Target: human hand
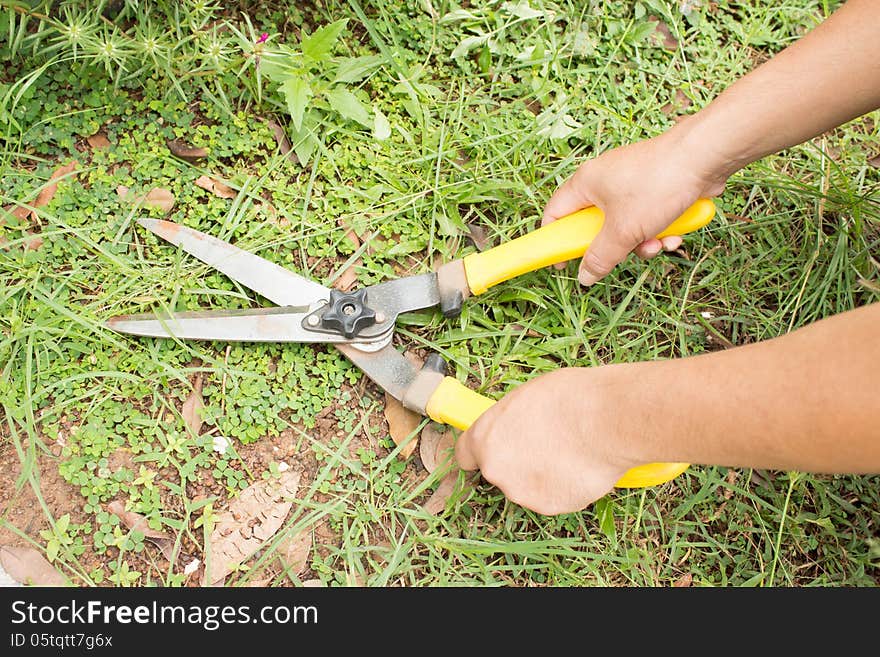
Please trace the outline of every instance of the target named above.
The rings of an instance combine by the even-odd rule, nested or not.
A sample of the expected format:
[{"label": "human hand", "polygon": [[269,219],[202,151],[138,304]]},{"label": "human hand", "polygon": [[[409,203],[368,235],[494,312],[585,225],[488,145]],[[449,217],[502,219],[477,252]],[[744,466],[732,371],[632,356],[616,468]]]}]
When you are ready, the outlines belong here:
[{"label": "human hand", "polygon": [[598,206],[606,216],[603,226],[582,259],[578,278],[583,285],[591,285],[608,273],[632,251],[642,258],[654,257],[663,250],[672,252],[681,245],[681,236],[670,236],[659,239],[653,237],[661,232],[699,198],[717,196],[723,191],[726,179],[710,161],[708,150],[689,146],[686,139],[674,129],[657,137],[614,149],[584,163],[575,172],[553,195],[545,207],[542,226],[588,206]]},{"label": "human hand", "polygon": [[553,515],[581,510],[610,491],[628,469],[643,463],[626,455],[635,449],[621,430],[618,419],[628,411],[618,400],[618,392],[625,384],[615,366],[595,368],[565,368],[537,377],[508,394],[481,416],[456,442],[455,454],[460,467],[467,470],[479,469],[483,477],[503,491],[511,501],[546,515]]}]

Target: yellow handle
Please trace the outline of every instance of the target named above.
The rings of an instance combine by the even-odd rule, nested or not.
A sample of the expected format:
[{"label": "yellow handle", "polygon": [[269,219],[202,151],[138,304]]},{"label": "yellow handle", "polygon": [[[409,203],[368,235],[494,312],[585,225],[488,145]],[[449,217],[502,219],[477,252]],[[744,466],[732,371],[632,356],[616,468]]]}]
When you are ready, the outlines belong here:
[{"label": "yellow handle", "polygon": [[[426,407],[427,415],[435,421],[453,426],[461,430],[466,430],[486,411],[496,402],[477,393],[450,377],[445,377],[430,398]],[[653,463],[632,468],[614,485],[619,488],[637,488],[658,485],[674,478],[686,470],[689,464],[685,463]]]},{"label": "yellow handle", "polygon": [[[598,207],[590,207],[566,216],[525,235],[484,252],[466,256],[463,260],[468,284],[473,294],[478,295],[495,285],[530,271],[582,256],[600,230],[604,221],[604,214]],[[692,232],[708,224],[715,215],[715,205],[710,199],[699,199],[666,229],[657,236],[682,235]]]}]

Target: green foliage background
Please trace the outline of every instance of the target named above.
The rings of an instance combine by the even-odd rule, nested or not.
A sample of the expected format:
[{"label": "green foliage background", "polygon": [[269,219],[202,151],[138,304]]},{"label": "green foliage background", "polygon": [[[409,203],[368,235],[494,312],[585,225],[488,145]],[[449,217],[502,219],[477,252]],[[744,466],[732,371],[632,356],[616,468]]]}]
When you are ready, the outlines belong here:
[{"label": "green foliage background", "polygon": [[[875,585],[879,558],[877,477],[833,477],[696,468],[658,489],[615,492],[581,514],[546,519],[514,506],[488,484],[454,498],[440,518],[425,517],[414,503],[438,481],[413,482],[393,443],[368,418],[381,412],[381,397],[370,387],[351,388],[361,375],[333,350],[295,345],[238,345],[135,339],[104,329],[101,322],[123,312],[245,307],[266,302],[138,229],[133,218],[166,214],[120,197],[119,185],[138,195],[162,186],[176,197],[168,219],[213,234],[330,285],[357,258],[360,285],[421,271],[473,251],[475,226],[495,245],[532,229],[547,198],[584,158],[662,131],[821,21],[835,2],[477,2],[467,5],[428,0],[399,7],[359,0],[293,3],[129,2],[0,2],[0,199],[5,210],[0,216],[0,386],[2,455],[20,460],[18,480],[3,485],[39,489],[39,463],[49,463],[80,490],[82,524],[46,515],[51,529],[34,538],[75,584],[184,583],[181,573],[146,560],[143,537],[124,532],[104,505],[117,498],[159,527],[201,544],[205,524],[226,499],[193,500],[187,487],[208,473],[231,495],[259,478],[232,452],[221,458],[211,449],[214,435],[228,436],[239,450],[289,429],[313,448],[320,470],[285,531],[294,532],[320,517],[329,519],[339,538],[309,564],[314,576],[331,585],[360,580],[372,585],[669,584],[687,576],[700,585]],[[877,300],[878,172],[867,161],[880,150],[876,112],[803,146],[766,158],[736,175],[718,202],[719,215],[709,228],[687,239],[684,252],[646,263],[628,259],[602,285],[582,291],[570,271],[534,273],[493,290],[450,323],[429,312],[402,318],[399,332],[407,344],[441,352],[461,381],[496,397],[538,374],[558,367],[678,357],[774,337],[826,316]],[[179,411],[196,373],[204,376],[205,427],[198,437],[187,432]],[[60,180],[52,202],[24,219],[11,214],[49,185],[52,172],[73,159],[77,172]],[[318,413],[329,406],[344,436],[335,444],[310,444]],[[372,432],[383,447],[350,460],[343,446],[359,431]],[[239,193],[233,201],[219,198],[192,184],[203,173],[224,180]],[[166,144],[173,138],[207,150],[206,159],[192,164],[172,156]],[[280,151],[271,122],[285,127],[297,158]],[[131,452],[132,466],[110,470],[108,460],[119,448]],[[107,566],[82,566],[85,549],[105,557]],[[101,131],[112,146],[92,150],[85,139]],[[344,236],[350,227],[364,242],[357,248]]]}]

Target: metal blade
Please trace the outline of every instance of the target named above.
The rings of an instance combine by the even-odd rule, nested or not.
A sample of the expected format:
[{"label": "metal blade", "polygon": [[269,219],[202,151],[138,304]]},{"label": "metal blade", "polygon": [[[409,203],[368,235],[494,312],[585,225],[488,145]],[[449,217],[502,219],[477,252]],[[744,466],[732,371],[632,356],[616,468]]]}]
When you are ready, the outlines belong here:
[{"label": "metal blade", "polygon": [[367,288],[367,299],[370,306],[385,313],[388,318],[396,318],[398,314],[436,306],[440,303],[440,297],[436,273],[430,273],[400,278],[371,286]]},{"label": "metal blade", "polygon": [[407,359],[403,354],[398,351],[390,344],[374,352],[365,352],[361,350],[354,344],[334,344],[338,349],[356,365],[374,382],[380,387],[398,400],[402,400],[405,393],[415,379],[418,371]]},{"label": "metal blade", "polygon": [[[299,312],[289,307],[278,307],[240,310],[185,312],[162,316],[151,314],[139,314],[114,317],[107,321],[106,325],[115,331],[142,336],[161,337],[174,337],[181,339],[257,342],[337,343],[346,339],[341,336],[307,331],[302,325],[302,320],[308,312]],[[357,337],[359,343],[378,342],[388,337],[387,333],[370,338]]]},{"label": "metal blade", "polygon": [[329,299],[329,289],[274,263],[199,231],[168,221],[139,217],[138,223],[152,232],[280,306],[306,306]]}]

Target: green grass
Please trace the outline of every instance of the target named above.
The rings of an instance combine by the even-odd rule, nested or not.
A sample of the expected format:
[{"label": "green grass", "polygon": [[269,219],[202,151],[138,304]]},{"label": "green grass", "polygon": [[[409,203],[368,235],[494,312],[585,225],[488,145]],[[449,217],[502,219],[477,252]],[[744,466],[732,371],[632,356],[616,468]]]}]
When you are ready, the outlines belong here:
[{"label": "green grass", "polygon": [[[223,509],[234,492],[263,477],[243,457],[283,436],[313,468],[279,537],[323,524],[307,575],[333,585],[669,585],[690,574],[694,585],[874,586],[878,581],[880,500],[877,477],[833,477],[696,467],[659,488],[616,491],[583,512],[548,519],[516,506],[485,482],[459,496],[435,519],[417,506],[439,481],[394,448],[381,421],[382,395],[333,349],[293,345],[234,345],[129,338],[104,329],[101,322],[118,313],[243,307],[264,301],[147,233],[132,221],[140,215],[166,216],[121,199],[120,184],[140,193],[165,186],[176,198],[168,219],[208,232],[329,284],[357,257],[360,285],[424,270],[475,250],[466,226],[480,225],[493,245],[533,229],[546,199],[585,157],[660,132],[674,122],[663,108],[682,92],[693,112],[742,74],[804,33],[837,5],[810,1],[705,6],[684,17],[674,3],[548,3],[474,2],[467,15],[443,1],[392,11],[383,3],[336,0],[304,8],[301,3],[251,3],[247,16],[208,6],[97,13],[80,1],[60,9],[2,10],[0,203],[9,208],[32,201],[57,167],[75,158],[79,166],[35,219],[4,218],[0,256],[0,458],[20,461],[0,522],[22,541],[60,545],[54,562],[76,585],[184,584],[180,565],[173,570],[141,536],[114,533],[105,503],[118,498],[174,536],[181,549],[201,558],[207,518]],[[441,352],[460,380],[493,397],[555,367],[680,357],[771,338],[826,316],[878,300],[879,174],[866,160],[880,150],[876,112],[813,141],[752,165],[731,179],[711,226],[686,239],[684,251],[645,263],[631,258],[589,291],[579,288],[573,270],[536,272],[491,290],[451,322],[427,311],[400,318],[400,345]],[[288,105],[276,82],[255,76],[252,44],[262,31],[296,51],[300,34],[348,17],[333,57],[377,56],[382,65],[346,86],[370,112],[379,109],[393,128],[387,140],[328,106],[315,106],[319,140],[304,167],[279,152],[266,119],[289,125]],[[188,434],[179,410],[197,372],[204,376],[205,423],[200,436]],[[291,582],[273,567],[277,539],[228,581],[234,585],[270,575],[273,586]],[[68,511],[50,507],[39,487],[50,467],[80,492]],[[42,534],[12,525],[12,510],[31,490],[42,509]],[[173,137],[209,150],[206,160],[192,165],[171,156],[164,143]],[[240,193],[234,200],[218,198],[192,184],[202,174],[223,178]],[[675,50],[658,47],[646,20],[659,14],[679,44]],[[333,81],[335,59],[310,72],[316,88]],[[344,226],[382,242],[378,248],[352,247]],[[221,459],[210,448],[215,434],[232,438],[233,454]],[[93,151],[84,140],[101,129],[112,146]],[[162,26],[155,56],[144,51],[156,26]],[[319,413],[329,406],[334,431],[321,430]],[[466,36],[476,47],[461,57],[450,56]],[[68,27],[79,20],[86,35],[74,44]],[[113,471],[110,461],[121,452],[130,463]],[[28,251],[29,233],[39,233],[44,243]]]}]

